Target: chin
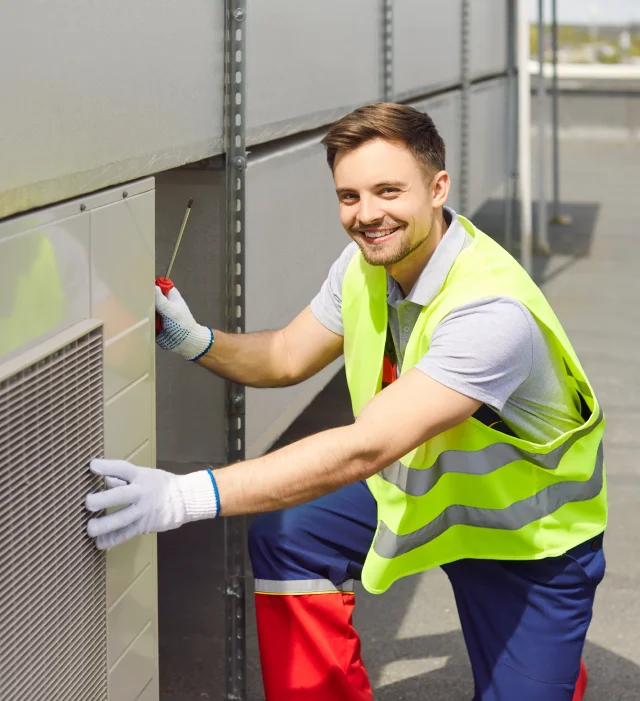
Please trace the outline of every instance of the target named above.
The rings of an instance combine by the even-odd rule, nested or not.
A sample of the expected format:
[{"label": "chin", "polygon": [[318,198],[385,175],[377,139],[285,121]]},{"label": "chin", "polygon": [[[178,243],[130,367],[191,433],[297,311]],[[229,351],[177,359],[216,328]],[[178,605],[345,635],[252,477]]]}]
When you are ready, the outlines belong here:
[{"label": "chin", "polygon": [[397,263],[403,259],[407,254],[404,250],[399,250],[395,247],[390,249],[384,249],[381,246],[379,251],[365,245],[360,245],[363,256],[366,262],[374,266],[387,266]]},{"label": "chin", "polygon": [[399,261],[398,257],[391,252],[376,251],[362,250],[363,256],[366,262],[374,266],[387,266]]}]

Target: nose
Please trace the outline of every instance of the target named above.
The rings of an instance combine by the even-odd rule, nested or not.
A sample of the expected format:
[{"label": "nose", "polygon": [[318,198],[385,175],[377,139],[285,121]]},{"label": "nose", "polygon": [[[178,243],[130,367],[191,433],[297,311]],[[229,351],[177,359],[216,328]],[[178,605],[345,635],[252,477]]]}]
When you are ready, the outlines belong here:
[{"label": "nose", "polygon": [[367,194],[360,197],[359,206],[357,217],[359,224],[365,226],[374,224],[385,218],[385,214],[380,208],[378,199]]}]

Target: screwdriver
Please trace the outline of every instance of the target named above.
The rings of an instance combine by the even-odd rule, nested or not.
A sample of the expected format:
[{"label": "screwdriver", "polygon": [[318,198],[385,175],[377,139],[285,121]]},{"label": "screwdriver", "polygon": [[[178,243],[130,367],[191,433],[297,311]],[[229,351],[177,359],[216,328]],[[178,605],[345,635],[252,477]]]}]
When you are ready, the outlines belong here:
[{"label": "screwdriver", "polygon": [[[193,197],[188,202],[181,226],[166,273],[162,276],[155,279],[155,283],[161,290],[164,296],[168,296],[168,294],[174,285],[170,277],[172,269],[190,213],[193,202]],[[156,313],[156,334],[162,330],[162,321],[160,315]]]}]

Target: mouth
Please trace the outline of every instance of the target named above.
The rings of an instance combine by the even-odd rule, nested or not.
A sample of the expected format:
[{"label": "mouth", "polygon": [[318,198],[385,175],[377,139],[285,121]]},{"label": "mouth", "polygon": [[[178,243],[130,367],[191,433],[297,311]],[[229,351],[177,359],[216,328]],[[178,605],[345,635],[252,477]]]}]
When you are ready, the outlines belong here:
[{"label": "mouth", "polygon": [[395,235],[399,230],[403,228],[401,225],[393,228],[362,230],[358,230],[358,233],[369,243],[375,245],[379,245],[387,241]]}]

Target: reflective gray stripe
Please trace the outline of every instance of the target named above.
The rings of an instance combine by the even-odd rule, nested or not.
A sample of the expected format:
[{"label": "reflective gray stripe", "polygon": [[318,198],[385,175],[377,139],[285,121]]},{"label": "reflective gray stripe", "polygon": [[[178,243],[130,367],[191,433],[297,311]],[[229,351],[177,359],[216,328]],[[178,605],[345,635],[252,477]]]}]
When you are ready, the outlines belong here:
[{"label": "reflective gray stripe", "polygon": [[348,580],[341,584],[336,586],[330,580],[324,579],[298,580],[275,580],[255,579],[255,593],[261,593],[284,594],[299,594],[333,592],[352,592],[354,589],[354,580]]},{"label": "reflective gray stripe", "polygon": [[409,552],[432,541],[454,525],[467,525],[482,528],[509,530],[516,530],[553,513],[567,503],[585,501],[595,498],[601,492],[603,485],[603,445],[601,441],[598,448],[595,468],[590,478],[585,481],[565,481],[548,486],[533,496],[515,503],[504,509],[491,509],[454,505],[449,506],[430,523],[414,532],[404,535],[396,535],[381,520],[373,546],[374,551],[380,556],[389,559]]},{"label": "reflective gray stripe", "polygon": [[397,461],[379,473],[383,479],[393,484],[406,494],[413,496],[424,496],[433,488],[444,474],[451,473],[474,475],[486,475],[517,460],[524,459],[540,467],[552,470],[557,469],[563,457],[576,442],[594,430],[603,421],[603,414],[600,409],[597,419],[591,426],[580,429],[558,447],[546,454],[533,453],[520,449],[510,443],[495,443],[476,451],[449,450],[442,453],[431,467],[422,469],[408,467]]}]

